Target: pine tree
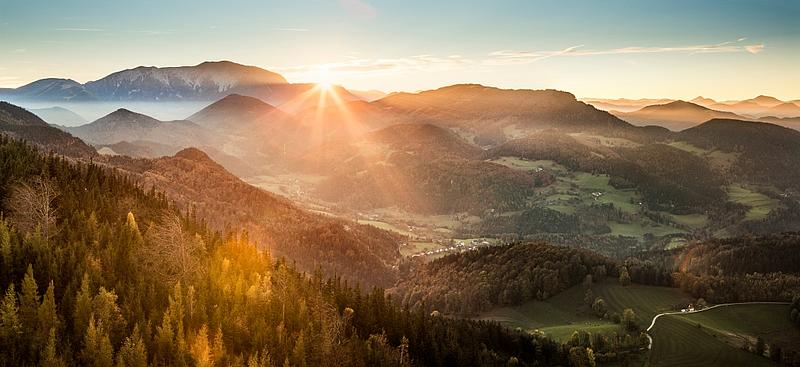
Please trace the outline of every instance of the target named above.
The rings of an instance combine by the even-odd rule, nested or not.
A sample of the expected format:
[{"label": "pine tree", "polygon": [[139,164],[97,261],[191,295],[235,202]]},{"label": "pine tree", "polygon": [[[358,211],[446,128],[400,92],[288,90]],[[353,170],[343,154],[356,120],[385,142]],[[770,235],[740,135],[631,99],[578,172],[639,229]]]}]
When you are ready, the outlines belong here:
[{"label": "pine tree", "polygon": [[304,338],[302,332],[297,339],[295,343],[294,347],[292,351],[292,362],[293,366],[300,367],[306,367],[306,356],[305,343]]},{"label": "pine tree", "polygon": [[38,309],[38,329],[37,331],[42,340],[48,339],[50,333],[57,333],[59,329],[59,320],[56,305],[54,291],[54,285],[53,281],[50,281],[44,297]]},{"label": "pine tree", "polygon": [[145,344],[141,337],[138,325],[135,326],[132,334],[126,338],[117,354],[117,362],[116,367],[147,367],[147,352]]},{"label": "pine tree", "polygon": [[4,218],[0,217],[0,263],[2,266],[3,272],[0,276],[5,277],[9,277],[12,273],[14,265],[12,245],[11,243],[10,230]]},{"label": "pine tree", "polygon": [[90,282],[88,274],[84,273],[79,291],[76,295],[75,302],[75,306],[73,318],[73,328],[75,333],[75,337],[79,340],[84,336],[92,313],[92,298],[90,286]]},{"label": "pine tree", "polygon": [[96,323],[93,314],[90,318],[86,331],[83,348],[81,354],[81,360],[85,366],[94,367],[113,367],[113,349],[108,336],[104,330],[102,324]]},{"label": "pine tree", "polygon": [[40,361],[40,367],[66,367],[66,363],[63,358],[58,355],[57,350],[57,344],[56,331],[55,327],[50,329],[46,345],[42,353]]},{"label": "pine tree", "polygon": [[18,337],[22,330],[22,325],[19,319],[19,311],[16,290],[12,282],[7,289],[0,305],[0,354],[4,351],[11,351],[11,349],[16,347],[16,342]]},{"label": "pine tree", "polygon": [[204,324],[203,324],[194,339],[191,346],[191,353],[198,367],[207,367],[213,364],[211,353],[211,348],[208,339],[208,327]]},{"label": "pine tree", "polygon": [[223,333],[220,326],[216,330],[212,348],[212,356],[214,361],[218,363],[223,359],[225,354],[225,350],[223,338]]},{"label": "pine tree", "polygon": [[22,283],[22,293],[20,299],[20,317],[23,327],[27,330],[35,330],[37,318],[37,312],[40,302],[39,300],[38,287],[34,278],[32,265],[29,264]]}]

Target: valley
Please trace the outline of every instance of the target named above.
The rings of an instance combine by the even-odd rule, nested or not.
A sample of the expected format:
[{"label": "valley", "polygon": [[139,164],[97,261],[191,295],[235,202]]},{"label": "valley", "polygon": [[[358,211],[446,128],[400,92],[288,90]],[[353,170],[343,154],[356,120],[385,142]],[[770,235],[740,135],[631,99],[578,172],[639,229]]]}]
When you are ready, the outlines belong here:
[{"label": "valley", "polygon": [[[800,355],[796,345],[800,305],[800,239],[800,133],[761,116],[714,110],[691,102],[656,100],[581,101],[570,93],[556,90],[508,89],[461,83],[413,93],[397,92],[364,99],[340,86],[291,83],[275,72],[230,62],[210,62],[194,66],[133,68],[85,84],[67,80],[43,80],[7,93],[29,108],[0,102],[0,258],[7,295],[1,310],[24,318],[20,327],[35,329],[35,337],[0,338],[3,347],[27,340],[30,355],[43,356],[42,345],[57,345],[68,352],[50,352],[66,365],[94,360],[89,350],[103,347],[121,359],[138,342],[147,348],[136,357],[156,365],[200,364],[206,344],[217,345],[215,366],[243,362],[228,350],[249,357],[252,366],[272,366],[264,352],[290,365],[323,365],[338,358],[352,365],[576,365],[664,365],[774,365],[777,358],[790,366]],[[197,107],[173,119],[161,119],[127,108],[132,102],[158,105],[158,100]],[[55,104],[66,98],[71,103],[99,103],[120,106],[92,121]],[[745,305],[693,313],[680,312],[723,303],[775,301],[784,305]],[[31,283],[34,271],[50,280],[52,292]],[[82,308],[117,307],[111,314],[83,313]],[[47,318],[33,324],[33,304]],[[26,354],[4,355],[17,361],[33,360]],[[651,330],[645,329],[657,314],[678,312],[660,317]],[[600,110],[624,103],[626,112]],[[776,103],[763,97],[751,103]],[[88,335],[105,334],[98,343]]]}]

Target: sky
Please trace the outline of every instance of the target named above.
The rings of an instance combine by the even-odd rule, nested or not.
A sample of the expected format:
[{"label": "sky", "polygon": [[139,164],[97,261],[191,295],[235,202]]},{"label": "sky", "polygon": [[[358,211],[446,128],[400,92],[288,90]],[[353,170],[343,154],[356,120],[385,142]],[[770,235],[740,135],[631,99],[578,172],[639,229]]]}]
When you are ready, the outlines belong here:
[{"label": "sky", "polygon": [[328,82],[359,90],[412,91],[431,89],[457,83],[477,83],[505,88],[556,89],[570,91],[579,97],[674,98],[688,99],[700,95],[721,100],[750,98],[763,93],[787,100],[800,98],[800,0],[655,1],[647,0],[549,0],[441,1],[421,0],[385,1],[374,0],[210,1],[149,0],[139,1],[79,0],[66,1],[0,0],[0,87],[16,87],[44,77],[64,77],[83,82],[99,79],[113,72],[142,65],[151,66],[194,65],[204,61],[225,60],[257,66],[283,74],[290,82]]}]

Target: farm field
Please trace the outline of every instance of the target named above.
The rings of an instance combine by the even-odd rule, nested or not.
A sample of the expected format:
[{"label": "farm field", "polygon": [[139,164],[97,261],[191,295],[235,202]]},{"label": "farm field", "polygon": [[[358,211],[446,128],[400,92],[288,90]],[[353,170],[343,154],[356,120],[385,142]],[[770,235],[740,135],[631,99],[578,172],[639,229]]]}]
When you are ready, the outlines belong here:
[{"label": "farm field", "polygon": [[770,198],[765,195],[747,188],[741,185],[730,185],[728,188],[728,195],[730,201],[750,207],[745,218],[747,220],[758,220],[766,218],[770,211],[777,208],[778,204],[777,200]]},{"label": "farm field", "polygon": [[670,315],[659,318],[651,332],[653,339],[653,349],[651,353],[651,366],[770,366],[775,365],[767,358],[761,357],[740,348],[746,342],[754,345],[757,337],[762,336],[767,343],[778,343],[786,346],[791,345],[800,339],[800,331],[791,325],[788,319],[788,306],[780,305],[738,305],[722,307],[699,313],[683,315]]},{"label": "farm field", "polygon": [[632,237],[641,237],[648,233],[650,233],[656,236],[661,236],[679,233],[685,233],[685,231],[672,227],[658,224],[654,222],[641,220],[637,222],[627,223],[609,222],[608,224],[611,229],[611,234]]},{"label": "farm field", "polygon": [[[530,301],[518,306],[496,308],[480,315],[478,319],[497,321],[509,327],[530,331],[538,330],[559,340],[567,339],[575,330],[585,330],[594,332],[614,330],[619,326],[610,321],[602,319],[593,314],[584,303],[585,286],[578,285],[544,301]],[[686,305],[691,300],[676,288],[647,286],[633,284],[627,287],[620,286],[615,279],[609,279],[592,285],[593,294],[604,299],[610,311],[620,313],[626,308],[634,309],[640,325],[646,326],[656,314],[671,310],[676,306]]]}]

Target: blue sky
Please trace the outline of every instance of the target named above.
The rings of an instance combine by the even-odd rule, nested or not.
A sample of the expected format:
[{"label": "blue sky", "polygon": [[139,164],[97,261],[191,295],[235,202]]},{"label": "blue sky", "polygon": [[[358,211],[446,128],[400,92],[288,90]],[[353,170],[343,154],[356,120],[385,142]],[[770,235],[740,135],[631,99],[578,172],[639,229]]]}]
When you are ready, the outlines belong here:
[{"label": "blue sky", "polygon": [[18,86],[42,77],[68,77],[83,82],[103,77],[113,71],[143,65],[170,66],[195,64],[208,60],[229,60],[264,67],[284,74],[290,81],[330,81],[355,89],[423,90],[455,83],[472,82],[511,88],[555,88],[570,91],[581,97],[658,97],[689,98],[700,95],[721,99],[744,98],[766,93],[787,99],[800,99],[800,1],[777,0],[747,1],[576,1],[394,1],[360,0],[234,1],[144,1],[128,2],[89,0],[58,1],[0,0],[0,86]]}]

